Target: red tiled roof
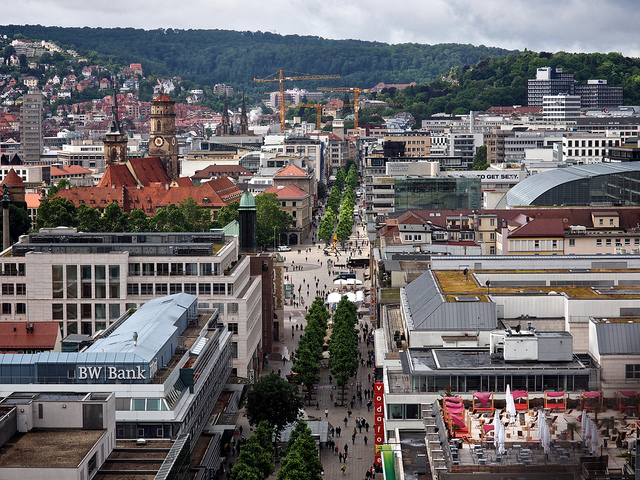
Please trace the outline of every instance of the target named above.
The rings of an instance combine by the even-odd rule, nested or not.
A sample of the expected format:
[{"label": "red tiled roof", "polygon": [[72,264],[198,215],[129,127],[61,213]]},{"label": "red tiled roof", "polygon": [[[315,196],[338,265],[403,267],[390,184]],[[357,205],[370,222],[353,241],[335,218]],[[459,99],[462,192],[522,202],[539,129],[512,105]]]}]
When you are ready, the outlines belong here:
[{"label": "red tiled roof", "polygon": [[131,186],[136,186],[137,182],[125,164],[119,164],[117,165],[109,165],[106,170],[97,187],[111,187],[114,185],[117,187],[121,187],[126,185]]},{"label": "red tiled roof", "polygon": [[204,183],[203,186],[208,186],[226,203],[240,199],[243,192],[238,188],[236,184],[227,177],[219,177]]},{"label": "red tiled roof", "polygon": [[25,188],[25,185],[21,178],[17,174],[12,167],[8,172],[4,179],[0,184],[0,186],[5,185],[5,184],[12,188]]},{"label": "red tiled roof", "polygon": [[309,195],[306,191],[295,185],[289,185],[283,186],[279,185],[275,185],[265,190],[263,193],[270,194],[275,193],[279,199],[299,198],[303,198]]},{"label": "red tiled roof", "polygon": [[540,219],[534,218],[534,219],[510,232],[509,235],[510,238],[517,237],[551,237],[555,236],[560,237],[564,236],[563,220],[559,219]]},{"label": "red tiled roof", "polygon": [[27,208],[34,209],[35,209],[39,208],[40,202],[40,194],[36,193],[26,193],[25,196],[25,201],[27,204]]},{"label": "red tiled roof", "polygon": [[307,178],[308,176],[305,171],[301,168],[294,164],[289,164],[278,171],[273,177],[300,177]]},{"label": "red tiled roof", "polygon": [[134,174],[143,186],[147,186],[154,182],[159,182],[167,185],[171,180],[165,170],[162,161],[159,157],[147,157],[145,158],[132,158],[128,160],[128,162],[132,169]]},{"label": "red tiled roof", "polygon": [[189,177],[179,177],[176,181],[177,185],[180,187],[191,187],[194,185]]},{"label": "red tiled roof", "polygon": [[172,102],[172,101],[168,96],[163,93],[162,93],[156,97],[151,101],[153,102]]},{"label": "red tiled roof", "polygon": [[51,176],[56,177],[70,175],[90,174],[93,172],[88,169],[78,165],[72,165],[68,166],[61,166],[57,167],[51,166]]},{"label": "red tiled roof", "polygon": [[[5,350],[36,349],[54,349],[59,331],[58,322],[0,322],[0,349]],[[33,332],[27,330],[27,325],[33,325]]]},{"label": "red tiled roof", "polygon": [[253,176],[253,173],[241,165],[209,165],[205,169],[195,172],[197,173],[190,178],[197,179],[208,179],[215,176],[227,176],[231,177],[248,176]]},{"label": "red tiled roof", "polygon": [[166,207],[172,203],[177,204],[191,197],[198,205],[208,207],[221,207],[227,205],[212,188],[203,185],[200,187],[173,187],[165,191],[165,194],[161,200],[157,203],[156,207]]}]

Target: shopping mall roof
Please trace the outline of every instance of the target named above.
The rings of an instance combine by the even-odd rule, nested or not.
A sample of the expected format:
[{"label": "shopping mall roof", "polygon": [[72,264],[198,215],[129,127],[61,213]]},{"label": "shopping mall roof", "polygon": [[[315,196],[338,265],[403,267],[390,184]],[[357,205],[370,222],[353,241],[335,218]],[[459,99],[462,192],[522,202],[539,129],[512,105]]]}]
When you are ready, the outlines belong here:
[{"label": "shopping mall roof", "polygon": [[536,199],[553,188],[577,180],[591,178],[604,175],[612,175],[640,171],[640,162],[628,162],[624,163],[605,163],[582,165],[551,170],[531,176],[519,183],[507,192],[506,197],[506,203],[505,207],[511,207],[533,205]]}]

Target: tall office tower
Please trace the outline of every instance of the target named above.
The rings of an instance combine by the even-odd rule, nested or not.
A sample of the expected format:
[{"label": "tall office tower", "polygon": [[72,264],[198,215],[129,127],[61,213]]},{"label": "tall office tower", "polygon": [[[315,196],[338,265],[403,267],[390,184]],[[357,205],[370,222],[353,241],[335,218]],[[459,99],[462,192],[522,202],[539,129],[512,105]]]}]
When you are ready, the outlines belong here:
[{"label": "tall office tower", "polygon": [[23,96],[23,103],[20,114],[20,137],[21,141],[20,156],[24,163],[29,164],[38,164],[43,150],[43,130],[42,125],[43,103],[43,96],[41,92],[37,91],[31,91]]},{"label": "tall office tower", "polygon": [[536,78],[528,80],[528,106],[543,106],[543,96],[553,96],[561,94],[574,95],[575,91],[575,82],[573,73],[564,73],[561,68],[545,67],[537,69]]}]

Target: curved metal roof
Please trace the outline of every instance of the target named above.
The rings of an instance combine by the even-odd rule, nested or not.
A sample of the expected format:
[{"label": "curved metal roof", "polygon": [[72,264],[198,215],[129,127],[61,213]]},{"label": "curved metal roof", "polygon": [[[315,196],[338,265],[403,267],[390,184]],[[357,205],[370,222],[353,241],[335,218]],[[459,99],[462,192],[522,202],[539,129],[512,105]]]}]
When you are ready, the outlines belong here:
[{"label": "curved metal roof", "polygon": [[620,174],[635,171],[640,171],[640,162],[629,162],[625,163],[605,163],[582,165],[552,170],[540,173],[529,177],[519,183],[507,192],[506,197],[508,207],[532,205],[535,200],[543,194],[557,186],[581,179],[590,178],[605,175]]}]

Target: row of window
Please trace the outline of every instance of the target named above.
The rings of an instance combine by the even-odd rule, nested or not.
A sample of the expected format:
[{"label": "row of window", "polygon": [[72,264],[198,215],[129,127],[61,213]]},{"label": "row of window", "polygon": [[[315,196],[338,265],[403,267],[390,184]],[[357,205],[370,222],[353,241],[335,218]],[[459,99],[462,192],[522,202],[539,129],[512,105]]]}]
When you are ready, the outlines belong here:
[{"label": "row of window", "polygon": [[21,283],[19,284],[10,284],[2,283],[2,295],[11,295],[9,296],[18,295],[26,295],[26,284]]},{"label": "row of window", "polygon": [[26,314],[26,303],[16,303],[14,304],[5,302],[1,304],[2,312],[3,315],[11,315],[13,310],[15,310],[15,313],[18,315]]},{"label": "row of window", "polygon": [[[606,246],[612,246],[613,242],[611,238],[605,238],[604,241]],[[623,239],[617,238],[615,240],[615,246],[622,246],[623,242]],[[627,246],[631,245],[631,238],[624,238],[624,245]],[[596,241],[596,246],[603,246],[603,239],[599,238]],[[640,245],[640,238],[634,238],[634,245]]]},{"label": "row of window", "polygon": [[619,146],[619,140],[567,140],[567,145],[569,148],[574,147],[606,147]]},{"label": "row of window", "polygon": [[185,293],[193,295],[209,296],[210,295],[233,295],[233,283],[197,283],[192,283],[127,283],[127,295],[154,295],[158,296],[167,295],[171,295],[179,293]]},{"label": "row of window", "polygon": [[174,276],[181,275],[192,276],[221,275],[220,263],[190,263],[174,262],[170,263],[164,262],[156,263],[129,263],[129,276]]},{"label": "row of window", "polygon": [[625,378],[629,380],[640,380],[640,364],[629,364],[625,365]]},{"label": "row of window", "polygon": [[78,319],[85,320],[106,320],[108,315],[109,320],[114,320],[120,317],[121,313],[120,304],[116,303],[110,304],[99,303],[95,304],[85,303],[81,304],[69,303],[68,304],[54,303],[52,306],[52,320],[74,320]]},{"label": "row of window", "polygon": [[101,299],[112,298],[110,299],[120,298],[120,265],[79,265],[52,265],[52,276],[53,298],[76,298],[89,299],[94,298]]}]

